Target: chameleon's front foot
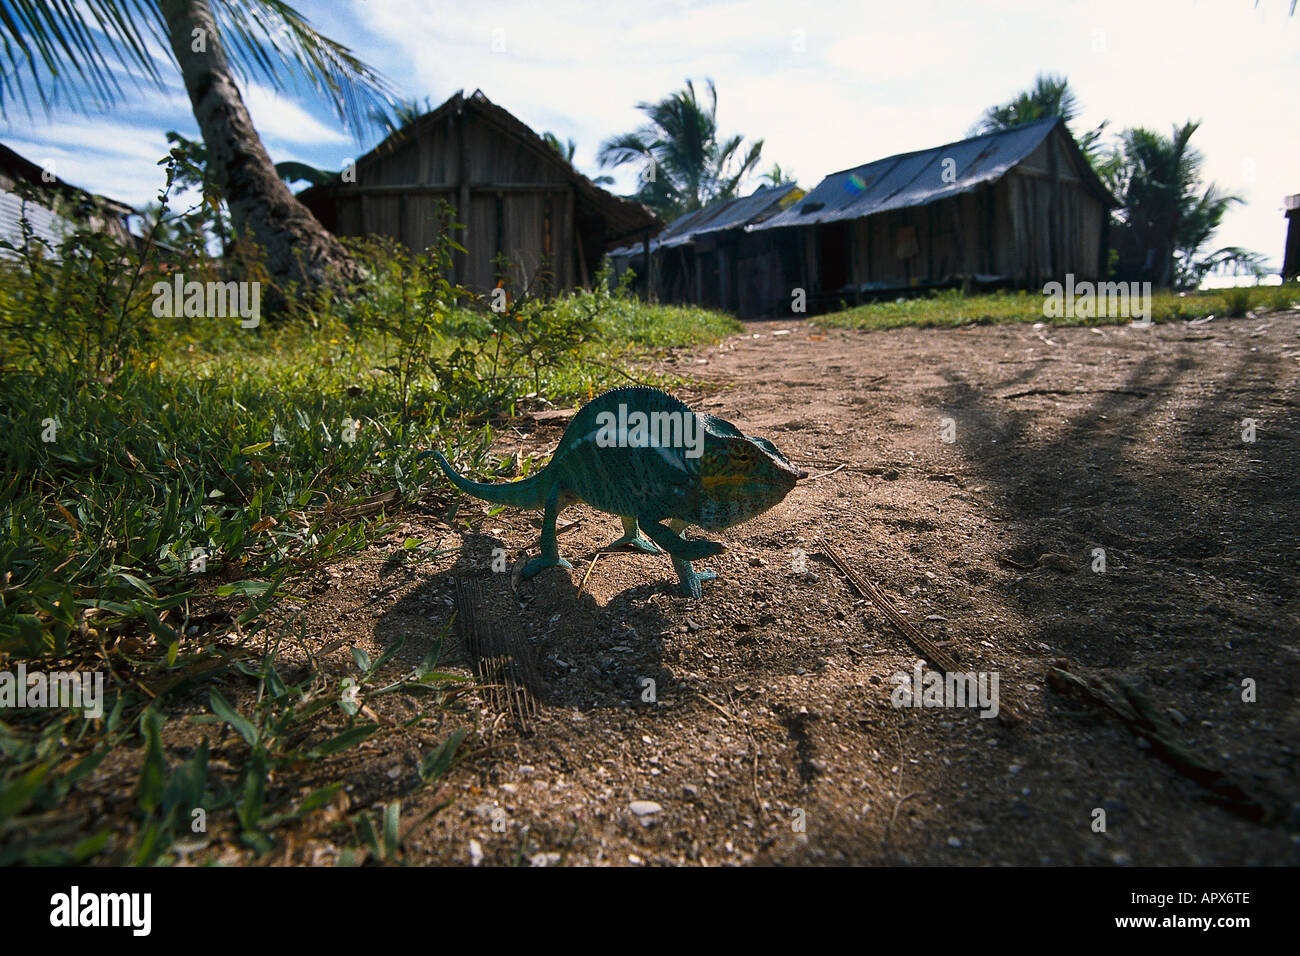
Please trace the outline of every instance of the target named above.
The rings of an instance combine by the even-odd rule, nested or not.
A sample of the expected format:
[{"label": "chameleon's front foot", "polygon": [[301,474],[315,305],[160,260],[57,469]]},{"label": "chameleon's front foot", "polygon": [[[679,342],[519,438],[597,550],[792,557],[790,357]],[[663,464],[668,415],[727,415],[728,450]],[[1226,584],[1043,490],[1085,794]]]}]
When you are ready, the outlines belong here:
[{"label": "chameleon's front foot", "polygon": [[680,592],[683,597],[693,598],[697,599],[702,598],[702,581],[715,579],[717,575],[710,571],[696,572],[689,562],[674,560],[674,566],[679,575],[680,585]]},{"label": "chameleon's front foot", "polygon": [[530,579],[548,568],[557,566],[572,571],[572,565],[566,560],[558,556],[550,556],[542,555],[527,561],[520,573],[523,579]]}]

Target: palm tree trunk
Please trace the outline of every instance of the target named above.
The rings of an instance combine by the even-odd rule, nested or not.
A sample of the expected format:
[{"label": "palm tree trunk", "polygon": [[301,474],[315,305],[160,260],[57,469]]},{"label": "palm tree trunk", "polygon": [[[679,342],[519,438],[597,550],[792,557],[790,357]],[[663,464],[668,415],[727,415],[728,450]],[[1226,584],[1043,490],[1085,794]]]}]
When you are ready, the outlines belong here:
[{"label": "palm tree trunk", "polygon": [[359,278],[359,268],[343,247],[292,194],[278,175],[255,129],[231,73],[207,0],[158,0],[167,23],[171,47],[181,69],[183,80],[207,149],[210,172],[224,194],[236,233],[260,246],[265,253],[267,271],[277,283],[287,280],[307,287],[336,286]]}]

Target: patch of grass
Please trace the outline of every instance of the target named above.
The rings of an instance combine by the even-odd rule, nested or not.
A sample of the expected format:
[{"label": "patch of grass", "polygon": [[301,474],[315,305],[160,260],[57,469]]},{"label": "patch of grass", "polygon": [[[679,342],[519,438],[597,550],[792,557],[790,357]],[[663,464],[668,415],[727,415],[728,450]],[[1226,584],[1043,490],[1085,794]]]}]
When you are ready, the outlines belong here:
[{"label": "patch of grass", "polygon": [[[431,668],[379,687],[371,681],[384,662],[356,658],[359,674],[348,688],[314,666],[290,681],[280,651],[302,638],[292,593],[303,572],[367,547],[390,529],[392,513],[424,492],[437,465],[414,455],[436,444],[480,470],[497,424],[530,405],[572,404],[639,375],[631,369],[657,350],[715,340],[741,327],[723,314],[640,303],[615,290],[542,299],[520,292],[497,312],[445,279],[449,239],[416,257],[381,243],[357,247],[371,278],[356,294],[322,302],[289,296],[289,318],[243,329],[237,319],[155,317],[149,290],[179,268],[189,280],[217,274],[209,261],[174,263],[82,233],[64,245],[0,264],[0,521],[0,669],[99,672],[107,677],[105,717],[48,709],[0,710],[0,862],[171,862],[193,840],[189,813],[198,805],[255,855],[271,851],[276,831],[329,804],[329,784],[305,795],[267,785],[276,768],[302,767],[356,746],[377,729],[355,717],[369,694],[426,692],[435,680],[434,711],[447,707],[451,676]],[[94,828],[59,812],[67,800],[92,784],[102,759],[126,752],[139,773],[131,815]],[[206,730],[230,739],[222,756],[234,777],[211,780],[208,745],[171,743]],[[457,730],[422,763],[420,783],[433,782],[452,765],[465,732]],[[390,860],[397,846],[358,820],[373,859]],[[229,607],[230,618],[214,624],[210,611]]]},{"label": "patch of grass", "polygon": [[[884,329],[904,326],[923,327],[955,327],[964,325],[1015,322],[1043,322],[1057,326],[1126,324],[1132,321],[1130,317],[1064,316],[1052,317],[1044,314],[1045,296],[1041,293],[1009,292],[964,296],[957,290],[945,290],[928,296],[873,303],[811,318],[812,324],[826,328]],[[1292,308],[1300,295],[1295,283],[1288,286],[1241,287],[1227,290],[1186,293],[1156,292],[1152,294],[1151,319],[1156,322],[1193,319],[1209,315],[1232,316],[1243,315],[1248,311],[1261,312]]]},{"label": "patch of grass", "polygon": [[1265,309],[1271,311],[1283,311],[1300,309],[1300,282],[1293,280],[1278,286],[1269,287],[1264,299]]},{"label": "patch of grass", "polygon": [[1251,309],[1253,297],[1249,288],[1243,286],[1224,290],[1220,296],[1224,314],[1233,317],[1242,317]]}]

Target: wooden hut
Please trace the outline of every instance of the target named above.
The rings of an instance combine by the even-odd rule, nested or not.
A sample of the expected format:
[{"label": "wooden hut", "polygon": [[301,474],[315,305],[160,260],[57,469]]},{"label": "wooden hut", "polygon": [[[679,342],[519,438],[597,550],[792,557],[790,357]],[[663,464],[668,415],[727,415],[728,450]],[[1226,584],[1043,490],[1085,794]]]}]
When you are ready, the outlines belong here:
[{"label": "wooden hut", "polygon": [[[109,235],[126,245],[138,243],[139,239],[130,231],[130,217],[140,215],[133,207],[119,201],[85,191],[66,182],[6,146],[0,145],[0,238],[16,246],[22,243],[21,219],[26,218],[34,239],[48,243],[54,249],[77,228],[85,228]],[[31,193],[30,201],[21,194],[24,187]]]},{"label": "wooden hut", "polygon": [[[764,220],[796,202],[804,193],[793,183],[774,187],[760,187],[748,196],[718,201],[678,217],[648,245],[650,288],[659,301],[694,304],[750,315],[757,315],[784,294],[784,272],[779,261],[771,254],[769,243],[745,232],[745,227]],[[610,252],[617,275],[630,268],[638,275],[637,288],[645,291],[645,245],[629,245]]]},{"label": "wooden hut", "polygon": [[1119,205],[1096,176],[1061,120],[1051,118],[925,150],[897,155],[829,175],[797,204],[745,230],[767,237],[771,254],[787,265],[786,303],[792,288],[803,288],[812,308],[855,302],[870,294],[949,285],[997,285],[1035,288],[1072,272],[1078,281],[1105,279],[1108,211]]},{"label": "wooden hut", "polygon": [[[645,207],[595,186],[526,125],[478,91],[467,97],[460,92],[390,137],[355,163],[338,181],[310,188],[298,196],[328,229],[340,236],[379,235],[394,238],[414,252],[423,251],[446,225],[434,212],[442,200],[452,205],[457,222],[467,227],[454,237],[468,251],[455,257],[455,278],[460,284],[480,292],[494,287],[503,279],[528,288],[543,283],[558,291],[588,285],[605,251],[619,242],[648,237],[663,227],[658,217]],[[500,254],[511,260],[511,276],[502,276],[495,260]]]}]

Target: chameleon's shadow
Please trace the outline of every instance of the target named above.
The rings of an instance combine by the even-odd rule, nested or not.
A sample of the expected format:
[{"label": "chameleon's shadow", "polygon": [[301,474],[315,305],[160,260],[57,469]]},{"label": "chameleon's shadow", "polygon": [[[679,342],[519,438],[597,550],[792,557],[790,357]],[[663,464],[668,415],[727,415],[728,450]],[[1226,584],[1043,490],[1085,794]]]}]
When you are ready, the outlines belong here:
[{"label": "chameleon's shadow", "polygon": [[[508,658],[512,676],[540,705],[576,708],[654,706],[647,699],[663,693],[674,677],[664,664],[664,635],[677,626],[659,610],[676,582],[642,583],[615,594],[604,607],[581,585],[595,553],[569,555],[575,569],[550,568],[527,580],[519,579],[515,565],[536,554],[535,548],[522,555],[491,534],[466,534],[452,566],[430,575],[425,570],[406,566],[390,573],[404,582],[417,571],[424,580],[386,611],[375,626],[376,641],[384,648],[399,639],[427,635],[418,648],[421,657],[434,637],[445,632],[442,663],[482,673],[484,657]],[[455,626],[459,583],[461,607],[468,598],[477,627]],[[646,561],[664,560],[647,554]]]}]

